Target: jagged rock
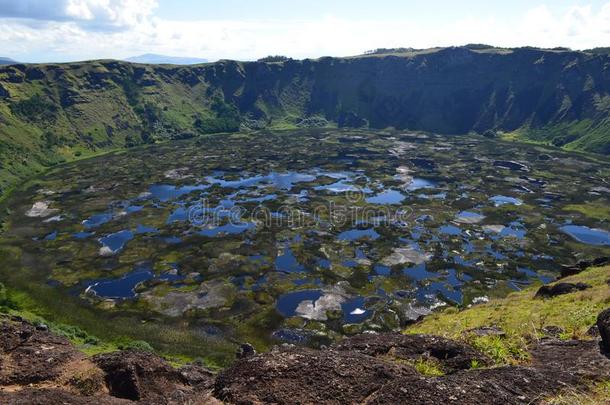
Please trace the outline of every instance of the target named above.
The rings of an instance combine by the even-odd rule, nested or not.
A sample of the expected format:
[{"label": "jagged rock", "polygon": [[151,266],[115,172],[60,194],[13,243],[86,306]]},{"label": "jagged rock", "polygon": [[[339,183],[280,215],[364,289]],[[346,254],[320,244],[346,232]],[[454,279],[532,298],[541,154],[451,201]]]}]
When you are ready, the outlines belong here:
[{"label": "jagged rock", "polygon": [[550,337],[556,338],[561,337],[559,336],[565,332],[566,331],[562,328],[557,326],[550,325],[542,328],[541,331],[545,336]]},{"label": "jagged rock", "polygon": [[538,298],[552,298],[561,295],[581,291],[592,287],[587,284],[578,282],[580,283],[559,283],[551,285],[547,285],[543,286],[536,292],[535,297]]},{"label": "jagged rock", "polygon": [[10,93],[0,84],[0,98],[8,98],[10,97]]},{"label": "jagged rock", "polygon": [[400,317],[401,325],[404,326],[415,323],[421,320],[426,316],[432,313],[432,310],[428,307],[415,304],[411,303],[405,304],[399,304],[398,307],[400,311]]},{"label": "jagged rock", "polygon": [[[201,366],[190,365],[177,369],[158,356],[148,352],[125,351],[99,355],[92,360],[73,346],[66,338],[55,335],[47,329],[34,326],[18,317],[1,317],[0,332],[0,404],[125,404],[137,399],[149,404],[207,404],[217,402],[209,396],[213,382],[213,374]],[[3,387],[11,387],[5,393]]]},{"label": "jagged rock", "polygon": [[236,355],[238,359],[240,359],[252,356],[256,354],[256,350],[255,349],[251,344],[247,343],[242,343],[244,344],[241,344],[237,351]]},{"label": "jagged rock", "polygon": [[610,264],[610,257],[606,256],[602,256],[591,260],[580,260],[577,264],[573,265],[561,265],[561,271],[560,278],[564,278],[573,275],[578,274],[590,267],[598,267]]},{"label": "jagged rock", "polygon": [[597,320],[597,326],[599,330],[599,333],[602,339],[601,345],[602,349],[606,354],[610,354],[610,307],[599,314]]},{"label": "jagged rock", "polygon": [[26,216],[31,217],[43,217],[41,218],[47,217],[54,213],[58,211],[57,209],[53,209],[49,208],[50,202],[48,201],[40,201],[34,203],[31,208],[25,214]]},{"label": "jagged rock", "polygon": [[143,351],[127,350],[128,351],[117,352],[95,356],[93,360],[104,372],[106,381],[110,394],[116,397],[134,400],[145,400],[151,402],[160,402],[164,399],[176,396],[183,397],[192,396],[195,390],[202,390],[210,386],[212,382],[212,374],[200,369],[195,373],[192,365],[184,370],[175,369],[159,357]]},{"label": "jagged rock", "polygon": [[597,325],[593,325],[587,330],[586,335],[592,337],[598,337],[600,336],[599,329]]},{"label": "jagged rock", "polygon": [[28,67],[25,73],[25,76],[27,80],[40,80],[44,78],[45,77],[45,73],[40,68],[36,67]]},{"label": "jagged rock", "polygon": [[[480,366],[490,364],[487,358],[465,343],[430,335],[375,334],[367,333],[348,338],[323,350],[289,346],[278,347],[268,353],[250,355],[240,359],[216,378],[207,369],[195,364],[176,369],[153,353],[130,350],[95,356],[92,363],[66,340],[23,321],[5,317],[0,330],[0,404],[127,404],[133,401],[148,404],[220,404],[219,399],[228,403],[286,404],[291,403],[361,403],[365,404],[398,403],[434,404],[443,403],[514,404],[538,403],[545,397],[555,395],[562,390],[581,390],[591,381],[603,381],[610,378],[610,360],[600,352],[598,341],[544,339],[530,348],[531,360],[529,367],[513,366],[471,370],[470,366],[475,360]],[[106,383],[107,389],[77,390],[75,384],[66,383],[66,373],[84,364],[92,367],[93,374]],[[439,377],[424,377],[409,364],[420,358],[432,360],[449,373]],[[606,350],[610,336],[610,308],[599,314],[598,325]],[[48,354],[60,360],[49,362]]]},{"label": "jagged rock", "polygon": [[484,327],[473,328],[475,329],[470,329],[468,332],[477,336],[506,336],[506,333],[500,328],[496,326],[482,326]]}]

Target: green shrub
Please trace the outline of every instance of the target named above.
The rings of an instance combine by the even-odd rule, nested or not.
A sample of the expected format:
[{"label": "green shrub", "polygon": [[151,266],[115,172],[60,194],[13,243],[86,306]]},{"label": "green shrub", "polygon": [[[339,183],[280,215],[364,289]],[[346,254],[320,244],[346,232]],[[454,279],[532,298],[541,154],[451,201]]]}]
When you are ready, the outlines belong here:
[{"label": "green shrub", "polygon": [[217,115],[213,118],[197,118],[194,123],[194,126],[202,133],[236,132],[239,131],[241,121],[241,117],[237,107],[232,104],[226,103],[222,98],[218,97],[214,99],[210,109]]},{"label": "green shrub", "polygon": [[65,138],[52,131],[48,131],[44,133],[43,138],[46,147],[52,147],[64,145],[65,141]]},{"label": "green shrub", "polygon": [[134,340],[123,346],[119,346],[119,348],[124,350],[127,349],[137,350],[142,351],[149,352],[153,352],[155,351],[153,347],[147,342],[142,340]]},{"label": "green shrub", "polygon": [[261,58],[256,61],[261,62],[271,63],[278,62],[284,62],[292,60],[292,58],[286,56],[280,55],[269,55],[269,56],[262,58]]},{"label": "green shrub", "polygon": [[131,106],[135,106],[139,103],[140,95],[140,88],[137,83],[132,80],[128,78],[126,78],[117,82],[122,87],[128,102]]},{"label": "green shrub", "polygon": [[4,284],[0,283],[0,312],[6,312],[11,309],[14,310],[18,309],[18,305],[13,301],[10,299],[9,294]]},{"label": "green shrub", "polygon": [[39,94],[36,94],[28,99],[19,101],[14,103],[10,106],[12,113],[25,120],[37,122],[42,121],[55,121],[57,114],[57,107],[52,103]]},{"label": "green shrub", "polygon": [[87,332],[76,326],[66,325],[58,324],[60,325],[52,325],[51,327],[52,331],[67,338],[72,341],[81,342],[85,344],[96,345],[100,344],[98,338],[87,333]]}]

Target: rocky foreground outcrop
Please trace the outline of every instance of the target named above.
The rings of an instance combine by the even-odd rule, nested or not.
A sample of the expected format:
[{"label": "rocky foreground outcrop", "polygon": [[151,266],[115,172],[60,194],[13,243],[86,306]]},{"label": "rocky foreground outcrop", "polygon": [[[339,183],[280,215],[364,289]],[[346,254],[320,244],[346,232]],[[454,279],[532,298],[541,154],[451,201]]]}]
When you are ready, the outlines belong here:
[{"label": "rocky foreground outcrop", "polygon": [[[398,403],[437,404],[441,402],[460,404],[524,404],[539,403],[546,397],[556,394],[566,388],[581,386],[586,381],[599,380],[610,377],[610,360],[600,353],[598,341],[560,341],[552,339],[542,340],[532,351],[532,363],[528,366],[512,366],[470,369],[474,362],[483,367],[491,361],[466,344],[431,336],[388,334],[363,334],[346,340],[326,350],[320,351],[298,348],[281,348],[266,354],[241,360],[217,377],[214,389],[214,396],[230,403],[338,403],[394,404]],[[412,367],[415,360],[423,358],[438,363],[446,374],[438,377],[424,377]]]},{"label": "rocky foreground outcrop", "polygon": [[151,404],[207,404],[218,402],[209,396],[214,380],[213,373],[198,365],[190,365],[175,369],[165,360],[151,353],[131,350],[98,355],[91,358],[76,349],[67,339],[53,334],[44,328],[36,327],[17,318],[0,318],[0,404],[124,404],[136,402]]},{"label": "rocky foreground outcrop", "polygon": [[[555,395],[565,389],[581,389],[589,382],[610,379],[610,360],[602,350],[604,346],[598,337],[587,341],[544,339],[531,348],[532,361],[526,366],[491,367],[491,360],[465,343],[428,335],[366,334],[354,336],[323,350],[289,346],[278,347],[270,352],[242,357],[233,366],[216,376],[201,366],[191,365],[175,368],[156,354],[131,350],[99,355],[90,358],[77,350],[64,338],[17,318],[0,318],[0,404],[126,404],[134,402],[148,404],[209,404],[220,403],[257,404],[265,403],[284,404],[356,403],[377,404],[395,403],[436,404],[440,403],[517,404],[541,403],[546,397]],[[423,361],[435,364],[442,375],[430,378],[419,373],[415,365]],[[607,337],[607,312],[601,314],[598,323],[602,336]]]}]

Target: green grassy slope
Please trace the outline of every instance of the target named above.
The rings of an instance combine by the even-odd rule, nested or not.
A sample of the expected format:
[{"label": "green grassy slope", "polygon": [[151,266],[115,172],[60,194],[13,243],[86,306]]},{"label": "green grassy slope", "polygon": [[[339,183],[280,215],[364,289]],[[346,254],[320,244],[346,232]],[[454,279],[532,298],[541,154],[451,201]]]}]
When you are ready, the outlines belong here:
[{"label": "green grassy slope", "polygon": [[[592,288],[579,292],[558,296],[552,299],[533,298],[539,286],[513,293],[502,299],[497,299],[460,311],[453,307],[426,317],[423,321],[408,328],[405,333],[416,333],[435,334],[456,339],[464,339],[485,352],[499,364],[512,364],[525,363],[529,360],[528,346],[543,336],[545,327],[559,327],[562,331],[560,337],[564,339],[590,339],[589,328],[594,325],[598,314],[610,305],[610,292],[607,285],[610,270],[610,266],[589,269],[579,274],[562,279],[561,282],[581,282],[589,284]],[[483,327],[496,327],[504,332],[505,336],[479,336],[472,331]]]},{"label": "green grassy slope", "polygon": [[[548,299],[534,298],[538,285],[522,291],[513,293],[502,299],[494,299],[487,303],[474,306],[461,311],[454,308],[450,308],[427,317],[421,322],[406,329],[404,333],[419,333],[440,335],[446,337],[466,341],[488,355],[494,360],[495,365],[518,364],[527,364],[530,360],[529,348],[537,343],[545,334],[545,328],[553,327],[560,331],[559,338],[567,340],[574,339],[587,340],[593,338],[589,331],[592,326],[596,324],[597,315],[610,305],[610,292],[608,288],[608,279],[610,272],[610,265],[605,267],[591,268],[579,274],[562,279],[561,282],[582,282],[591,285],[589,289]],[[610,381],[591,381],[589,388],[564,392],[551,398],[546,398],[542,403],[552,405],[584,404],[593,405],[610,403]],[[504,335],[494,335],[480,336],[475,333],[476,328],[497,327]]]}]

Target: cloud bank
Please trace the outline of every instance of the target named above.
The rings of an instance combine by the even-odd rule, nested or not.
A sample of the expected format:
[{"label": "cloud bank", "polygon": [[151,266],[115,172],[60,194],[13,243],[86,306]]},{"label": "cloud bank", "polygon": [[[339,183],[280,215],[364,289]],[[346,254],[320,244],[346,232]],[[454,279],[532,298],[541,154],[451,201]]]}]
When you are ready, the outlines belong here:
[{"label": "cloud bank", "polygon": [[0,0],[0,17],[26,20],[71,22],[77,24],[83,29],[107,30],[128,29],[144,23],[158,5],[157,0],[18,0]]},{"label": "cloud bank", "polygon": [[215,59],[226,58],[249,60],[272,54],[283,54],[297,58],[316,57],[327,55],[351,55],[379,47],[414,47],[419,48],[477,43],[485,43],[507,47],[527,45],[545,47],[566,46],[577,50],[610,45],[610,2],[598,8],[590,5],[569,7],[564,13],[555,13],[547,6],[532,7],[515,21],[506,21],[500,17],[460,19],[446,25],[431,26],[415,19],[378,21],[345,19],[331,15],[315,20],[216,20],[174,21],[156,17],[154,12],[158,4],[156,0],[28,0],[16,1],[0,0],[0,47],[4,55],[28,61],[75,60],[106,58],[122,58],[148,52]]}]

